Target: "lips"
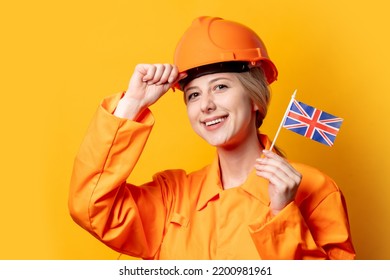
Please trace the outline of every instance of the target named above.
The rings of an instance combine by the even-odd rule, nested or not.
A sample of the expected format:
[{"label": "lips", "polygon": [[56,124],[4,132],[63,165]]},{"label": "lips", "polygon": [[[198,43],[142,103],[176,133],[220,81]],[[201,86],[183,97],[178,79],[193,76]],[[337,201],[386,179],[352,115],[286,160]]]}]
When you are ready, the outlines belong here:
[{"label": "lips", "polygon": [[224,117],[220,117],[212,119],[208,119],[202,122],[206,127],[209,127],[220,123],[225,121],[227,117],[228,116],[222,116]]}]

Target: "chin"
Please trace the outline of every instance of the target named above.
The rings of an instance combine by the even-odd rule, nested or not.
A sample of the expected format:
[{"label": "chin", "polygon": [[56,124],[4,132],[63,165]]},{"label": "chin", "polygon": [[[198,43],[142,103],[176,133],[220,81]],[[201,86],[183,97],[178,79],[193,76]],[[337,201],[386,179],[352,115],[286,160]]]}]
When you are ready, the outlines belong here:
[{"label": "chin", "polygon": [[204,132],[199,130],[195,130],[196,134],[199,136],[210,145],[216,147],[223,147],[229,144],[230,141],[231,143],[231,137],[225,133],[222,133],[222,131],[218,132],[211,132],[213,133],[208,132],[204,133]]},{"label": "chin", "polygon": [[216,147],[223,147],[227,145],[228,145],[228,139],[220,139],[203,137],[204,140],[210,145]]}]

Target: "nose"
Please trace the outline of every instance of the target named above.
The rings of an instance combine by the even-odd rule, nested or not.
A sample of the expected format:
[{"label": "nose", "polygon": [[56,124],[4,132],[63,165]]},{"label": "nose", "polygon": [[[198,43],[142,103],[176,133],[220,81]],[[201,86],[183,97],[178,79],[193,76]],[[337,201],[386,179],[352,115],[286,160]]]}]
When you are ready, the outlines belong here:
[{"label": "nose", "polygon": [[214,99],[212,94],[208,93],[207,94],[203,94],[201,97],[201,103],[200,101],[201,110],[203,113],[207,113],[215,110],[216,108],[216,104],[214,103]]}]

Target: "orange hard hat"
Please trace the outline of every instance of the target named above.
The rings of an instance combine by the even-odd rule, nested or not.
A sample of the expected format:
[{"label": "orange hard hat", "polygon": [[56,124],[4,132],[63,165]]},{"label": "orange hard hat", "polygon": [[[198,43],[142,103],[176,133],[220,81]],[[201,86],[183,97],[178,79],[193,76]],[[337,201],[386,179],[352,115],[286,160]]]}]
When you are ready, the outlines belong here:
[{"label": "orange hard hat", "polygon": [[176,47],[174,58],[174,63],[178,68],[180,73],[186,72],[189,74],[192,70],[206,67],[206,73],[211,73],[210,66],[217,65],[217,69],[234,69],[226,72],[240,72],[249,70],[250,67],[255,66],[262,68],[269,84],[276,80],[278,73],[277,69],[273,63],[269,58],[265,45],[255,32],[242,24],[217,17],[203,16],[195,19],[183,35]]}]

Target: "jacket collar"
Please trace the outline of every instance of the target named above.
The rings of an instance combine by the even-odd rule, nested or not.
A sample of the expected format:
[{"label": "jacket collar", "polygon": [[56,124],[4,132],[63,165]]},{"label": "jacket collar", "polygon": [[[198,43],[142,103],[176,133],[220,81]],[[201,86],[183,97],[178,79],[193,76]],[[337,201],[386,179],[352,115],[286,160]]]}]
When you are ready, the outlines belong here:
[{"label": "jacket collar", "polygon": [[[197,204],[197,210],[201,210],[206,206],[209,201],[219,198],[219,195],[223,190],[220,173],[220,169],[218,155],[216,155],[212,163],[207,167],[205,171],[207,174],[204,182],[200,194]],[[254,168],[250,173],[246,181],[240,187],[245,191],[257,199],[263,204],[269,206],[270,202],[268,192],[268,180],[265,179],[256,175],[256,172]],[[260,134],[260,141],[265,149],[270,149],[271,142],[266,135]]]},{"label": "jacket collar", "polygon": [[206,206],[208,202],[219,197],[219,193],[223,190],[220,176],[220,172],[218,155],[216,155],[211,165],[207,167],[205,171],[206,175],[205,181],[202,183],[202,187],[200,191],[200,195],[197,204],[197,209],[198,211],[202,209]]}]

